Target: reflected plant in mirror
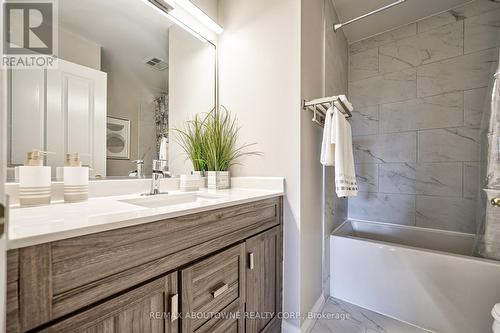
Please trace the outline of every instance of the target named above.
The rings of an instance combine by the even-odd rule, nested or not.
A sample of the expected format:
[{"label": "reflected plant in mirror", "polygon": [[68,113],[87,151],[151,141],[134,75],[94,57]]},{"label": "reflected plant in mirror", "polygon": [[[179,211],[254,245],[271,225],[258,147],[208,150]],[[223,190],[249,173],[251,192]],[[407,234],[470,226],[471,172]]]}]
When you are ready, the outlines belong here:
[{"label": "reflected plant in mirror", "polygon": [[155,105],[154,114],[155,125],[156,135],[156,148],[158,152],[160,149],[161,141],[163,137],[168,138],[169,136],[168,108],[168,94],[159,97],[154,100]]}]

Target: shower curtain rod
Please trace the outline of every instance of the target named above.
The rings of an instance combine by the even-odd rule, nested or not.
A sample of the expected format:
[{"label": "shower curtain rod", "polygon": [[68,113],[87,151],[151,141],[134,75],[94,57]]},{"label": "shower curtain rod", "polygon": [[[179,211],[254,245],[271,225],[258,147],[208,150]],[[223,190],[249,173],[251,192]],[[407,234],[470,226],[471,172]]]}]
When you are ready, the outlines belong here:
[{"label": "shower curtain rod", "polygon": [[375,10],[368,13],[355,18],[343,23],[335,24],[333,28],[335,32],[336,31],[342,27],[372,15],[385,10],[402,3],[406,1],[407,0],[398,0],[398,1]]}]

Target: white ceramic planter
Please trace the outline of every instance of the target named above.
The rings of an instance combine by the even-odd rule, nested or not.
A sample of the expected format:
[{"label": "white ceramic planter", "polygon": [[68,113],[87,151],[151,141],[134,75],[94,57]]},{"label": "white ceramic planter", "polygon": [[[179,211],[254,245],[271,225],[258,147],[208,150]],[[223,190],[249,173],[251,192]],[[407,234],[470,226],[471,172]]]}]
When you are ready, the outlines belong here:
[{"label": "white ceramic planter", "polygon": [[229,189],[230,187],[230,172],[228,171],[209,171],[207,172],[208,178],[208,186],[207,184],[208,189],[218,189],[216,190],[225,189]]},{"label": "white ceramic planter", "polygon": [[190,175],[181,175],[180,178],[180,190],[186,192],[194,191],[198,191],[200,187],[200,183],[201,179],[200,175],[194,173]]},{"label": "white ceramic planter", "polygon": [[199,175],[200,178],[199,185],[200,188],[207,188],[207,175],[205,171],[193,171],[192,174],[195,175]]}]

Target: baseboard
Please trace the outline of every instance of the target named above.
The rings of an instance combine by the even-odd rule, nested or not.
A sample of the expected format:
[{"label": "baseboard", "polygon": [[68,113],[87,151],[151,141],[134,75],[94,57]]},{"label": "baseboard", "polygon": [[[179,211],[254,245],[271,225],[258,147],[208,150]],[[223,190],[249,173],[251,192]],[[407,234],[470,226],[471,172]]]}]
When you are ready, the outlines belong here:
[{"label": "baseboard", "polygon": [[[322,309],[325,302],[325,297],[323,293],[322,293],[315,303],[311,310],[309,311],[312,313],[319,313]],[[303,333],[309,333],[312,329],[315,323],[315,319],[309,319],[309,318],[304,320],[303,324],[301,326],[301,330],[299,330]]]}]

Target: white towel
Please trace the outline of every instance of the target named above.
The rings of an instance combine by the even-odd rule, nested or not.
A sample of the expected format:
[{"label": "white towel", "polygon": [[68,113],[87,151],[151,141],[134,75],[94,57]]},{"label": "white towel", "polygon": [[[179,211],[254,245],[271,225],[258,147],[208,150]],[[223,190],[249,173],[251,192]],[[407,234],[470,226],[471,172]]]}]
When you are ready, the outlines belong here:
[{"label": "white towel", "polygon": [[334,108],[331,126],[331,143],[335,145],[334,152],[335,150],[335,188],[338,197],[349,197],[356,196],[358,191],[354,165],[354,161],[352,145],[352,134],[351,127],[344,115],[336,108]]},{"label": "white towel", "polygon": [[323,133],[321,152],[320,162],[325,166],[334,166],[334,145],[332,144],[331,131],[333,112],[333,106],[326,111],[325,117],[325,121]]}]

